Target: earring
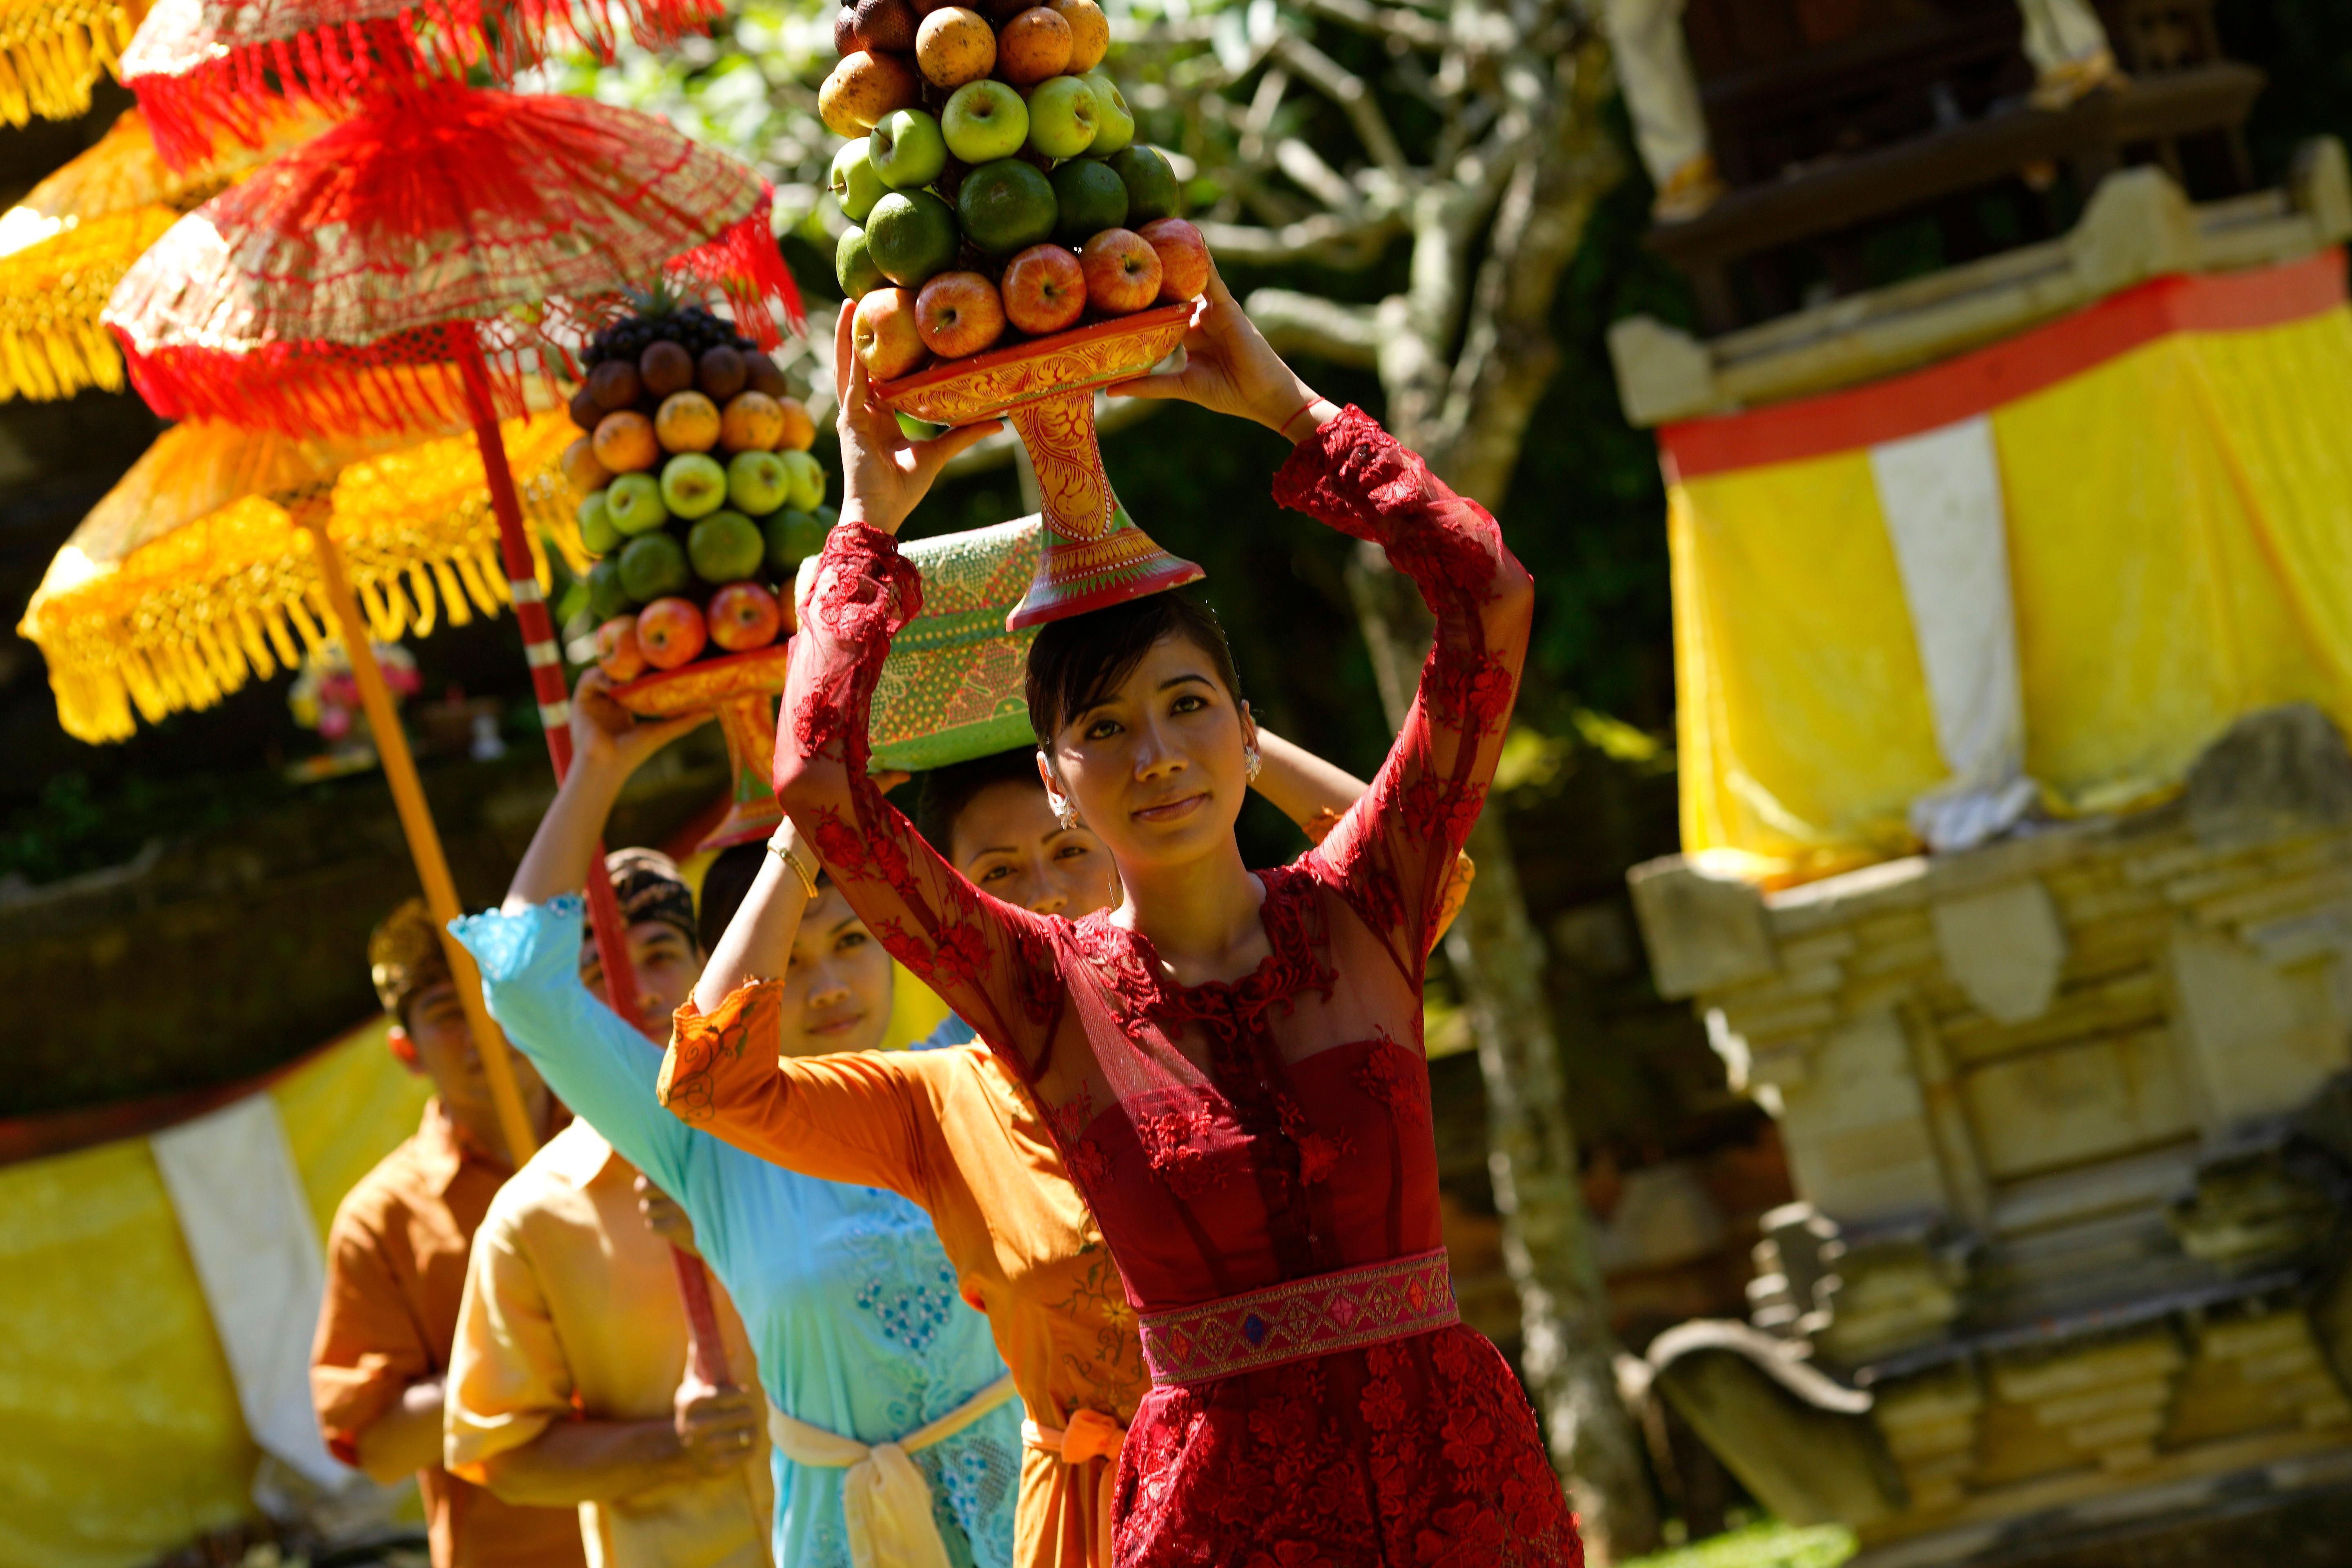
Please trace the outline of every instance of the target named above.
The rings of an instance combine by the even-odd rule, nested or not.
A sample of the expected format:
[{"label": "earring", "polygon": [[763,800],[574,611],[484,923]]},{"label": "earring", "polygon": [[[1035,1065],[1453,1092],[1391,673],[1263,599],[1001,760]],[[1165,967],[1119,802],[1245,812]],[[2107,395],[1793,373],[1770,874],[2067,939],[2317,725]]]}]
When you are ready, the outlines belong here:
[{"label": "earring", "polygon": [[1259,748],[1255,742],[1244,745],[1244,752],[1245,780],[1254,784],[1263,769],[1263,758]]},{"label": "earring", "polygon": [[1077,826],[1078,816],[1075,805],[1066,797],[1049,790],[1048,795],[1049,805],[1060,826],[1066,831]]}]

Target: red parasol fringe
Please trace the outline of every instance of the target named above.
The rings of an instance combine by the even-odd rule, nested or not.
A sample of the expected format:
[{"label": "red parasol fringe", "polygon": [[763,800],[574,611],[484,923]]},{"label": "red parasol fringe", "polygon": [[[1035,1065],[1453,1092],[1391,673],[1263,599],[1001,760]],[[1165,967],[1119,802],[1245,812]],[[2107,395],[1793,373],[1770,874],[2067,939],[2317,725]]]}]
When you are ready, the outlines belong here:
[{"label": "red parasol fringe", "polygon": [[[167,68],[131,69],[123,79],[139,99],[159,154],[170,168],[184,170],[209,156],[220,132],[259,147],[274,100],[306,101],[330,112],[348,111],[372,93],[441,80],[459,80],[478,66],[505,80],[561,47],[582,47],[610,61],[617,38],[604,0],[349,0],[357,16],[282,37],[237,42],[214,37],[198,37],[202,58]],[[724,0],[621,0],[632,37],[649,48],[666,47],[688,31],[705,30],[725,13]]]},{"label": "red parasol fringe", "polygon": [[772,195],[765,189],[751,212],[701,247],[672,260],[668,269],[724,293],[740,327],[763,349],[773,350],[782,340],[775,321],[779,310],[795,332],[805,329],[804,306],[772,229]]}]

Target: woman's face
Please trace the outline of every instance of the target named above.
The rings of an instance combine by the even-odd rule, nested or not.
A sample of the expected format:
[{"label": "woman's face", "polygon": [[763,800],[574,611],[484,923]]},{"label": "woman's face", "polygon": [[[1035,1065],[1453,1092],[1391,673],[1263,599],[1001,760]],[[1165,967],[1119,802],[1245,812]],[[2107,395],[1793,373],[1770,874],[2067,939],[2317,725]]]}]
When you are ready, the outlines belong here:
[{"label": "woman's face", "polygon": [[1075,920],[1118,902],[1119,891],[1116,870],[1099,838],[1084,824],[1065,829],[1055,816],[1044,789],[1034,783],[1004,780],[979,791],[957,813],[950,830],[950,857],[956,868],[983,892],[1032,911]]},{"label": "woman's face", "polygon": [[1230,840],[1247,789],[1244,748],[1255,735],[1246,710],[1218,679],[1213,661],[1192,639],[1172,634],[1156,643],[1118,687],[1092,707],[1066,718],[1054,740],[1052,763],[1079,816],[1123,868],[1179,863],[1206,856]]},{"label": "woman's face", "polygon": [[890,960],[836,888],[827,885],[803,915],[786,971],[781,1005],[781,1055],[794,1058],[877,1048],[886,1034],[892,1009],[894,974]]}]

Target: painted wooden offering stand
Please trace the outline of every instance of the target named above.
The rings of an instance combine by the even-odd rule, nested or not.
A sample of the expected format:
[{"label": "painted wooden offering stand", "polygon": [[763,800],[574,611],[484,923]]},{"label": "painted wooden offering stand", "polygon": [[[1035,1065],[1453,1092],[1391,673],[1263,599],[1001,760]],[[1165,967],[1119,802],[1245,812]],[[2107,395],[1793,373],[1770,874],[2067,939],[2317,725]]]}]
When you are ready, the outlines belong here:
[{"label": "painted wooden offering stand", "polygon": [[1096,426],[1094,396],[1102,387],[1143,376],[1181,344],[1195,306],[1183,301],[942,363],[896,381],[877,383],[874,389],[894,411],[934,424],[956,427],[999,416],[1010,420],[1025,446],[1038,479],[1042,499],[1043,531],[1038,569],[1029,594],[1006,619],[1011,630],[1066,617],[1191,583],[1203,576],[1201,567],[1169,554],[1138,527],[1113,493],[1102,463]]},{"label": "painted wooden offering stand", "polygon": [[[1202,568],[1168,553],[1138,527],[1111,490],[1097,440],[1094,398],[1100,388],[1144,375],[1180,345],[1195,306],[1185,301],[940,364],[874,388],[895,411],[934,424],[956,426],[1004,416],[1020,434],[1037,474],[1043,503],[1037,566],[1027,593],[1004,619],[1007,630],[1018,630],[1181,585],[1202,577]],[[786,644],[777,645],[648,674],[614,689],[614,697],[641,718],[666,718],[715,709],[729,749],[734,798],[724,819],[699,845],[709,851],[767,837],[782,817],[768,780],[776,731],[776,702],[787,668]]]}]

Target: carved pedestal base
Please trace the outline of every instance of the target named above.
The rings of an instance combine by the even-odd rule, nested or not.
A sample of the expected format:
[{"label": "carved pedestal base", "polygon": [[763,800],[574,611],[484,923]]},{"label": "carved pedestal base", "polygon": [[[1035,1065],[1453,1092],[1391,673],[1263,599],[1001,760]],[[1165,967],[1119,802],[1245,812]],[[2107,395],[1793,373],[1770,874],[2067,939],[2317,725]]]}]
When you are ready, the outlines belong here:
[{"label": "carved pedestal base", "polygon": [[1027,595],[1006,619],[1013,630],[1090,611],[1194,581],[1204,575],[1199,566],[1169,554],[1138,527],[1110,490],[1097,440],[1093,396],[1098,388],[1143,375],[1181,342],[1193,306],[1170,305],[935,366],[918,374],[875,387],[893,410],[935,424],[960,426],[1001,416],[1013,424],[1029,453],[1042,493],[1043,534],[1038,572]]}]

